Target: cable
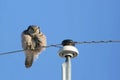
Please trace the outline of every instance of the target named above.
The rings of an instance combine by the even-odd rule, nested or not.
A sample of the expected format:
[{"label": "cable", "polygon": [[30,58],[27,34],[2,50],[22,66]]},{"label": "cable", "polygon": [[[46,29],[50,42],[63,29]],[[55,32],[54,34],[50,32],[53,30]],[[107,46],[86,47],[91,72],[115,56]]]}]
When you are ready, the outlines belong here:
[{"label": "cable", "polygon": [[[24,51],[25,50],[15,50],[17,51],[13,51],[1,53],[0,54],[1,55],[11,54]],[[43,46],[45,48],[53,47],[62,48],[60,45],[62,44],[55,44],[55,45]]]},{"label": "cable", "polygon": [[56,45],[52,44],[54,45],[42,46],[46,48],[53,47],[62,48],[61,45],[63,44],[54,44]]},{"label": "cable", "polygon": [[77,42],[73,42],[76,44],[85,44],[98,43],[111,43],[116,42],[116,43],[120,42],[120,40],[109,40],[105,41],[101,40],[102,41],[89,41]]},{"label": "cable", "polygon": [[[76,44],[86,44],[99,43],[114,43],[112,42],[120,43],[120,40],[109,40],[105,41],[101,40],[102,41],[89,41],[77,42],[73,42]],[[13,51],[1,53],[0,54],[1,55],[11,54],[24,51],[25,50],[15,50],[17,51]],[[42,46],[45,48],[53,47],[62,48],[62,44],[52,44],[54,45]]]},{"label": "cable", "polygon": [[25,51],[23,50],[15,50],[17,51],[13,51],[2,53],[0,53],[0,55],[3,55],[15,53]]}]

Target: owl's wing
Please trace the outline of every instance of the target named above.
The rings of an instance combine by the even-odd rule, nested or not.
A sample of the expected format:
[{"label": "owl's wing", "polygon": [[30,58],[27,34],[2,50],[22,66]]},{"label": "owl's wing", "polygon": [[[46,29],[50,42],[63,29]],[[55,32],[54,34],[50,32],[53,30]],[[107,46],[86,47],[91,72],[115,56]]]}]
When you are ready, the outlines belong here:
[{"label": "owl's wing", "polygon": [[22,46],[25,51],[26,59],[25,60],[25,64],[26,68],[27,68],[31,67],[33,62],[34,56],[33,52],[30,50],[29,49],[32,45],[32,40],[31,36],[30,36],[24,32],[22,34]]},{"label": "owl's wing", "polygon": [[42,33],[38,34],[36,36],[38,40],[38,43],[40,47],[46,46],[46,36]]},{"label": "owl's wing", "polygon": [[30,35],[26,34],[23,32],[22,35],[22,45],[23,49],[27,49],[28,47],[28,46],[32,44],[31,39],[32,39]]}]

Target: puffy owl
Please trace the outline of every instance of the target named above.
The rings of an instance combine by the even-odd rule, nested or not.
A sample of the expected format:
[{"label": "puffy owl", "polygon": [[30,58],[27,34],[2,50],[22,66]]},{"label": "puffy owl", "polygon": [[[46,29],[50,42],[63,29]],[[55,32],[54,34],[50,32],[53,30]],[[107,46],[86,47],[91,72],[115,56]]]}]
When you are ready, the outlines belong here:
[{"label": "puffy owl", "polygon": [[31,67],[34,60],[35,59],[36,59],[41,52],[42,51],[46,48],[42,46],[46,46],[46,37],[41,31],[39,27],[35,25],[30,25],[26,31],[25,29],[22,33],[22,47],[24,50],[26,56],[25,63],[26,68],[27,68]]}]

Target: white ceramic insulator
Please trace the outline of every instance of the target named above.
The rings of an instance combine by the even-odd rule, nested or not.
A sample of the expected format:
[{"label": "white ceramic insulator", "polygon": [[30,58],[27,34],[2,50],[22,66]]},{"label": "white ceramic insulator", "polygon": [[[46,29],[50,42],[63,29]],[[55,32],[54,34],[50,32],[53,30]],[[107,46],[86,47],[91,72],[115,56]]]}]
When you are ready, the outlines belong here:
[{"label": "white ceramic insulator", "polygon": [[62,46],[64,47],[62,48],[58,51],[60,57],[64,57],[69,56],[72,58],[76,57],[79,53],[76,47],[75,46],[67,45],[66,46]]}]

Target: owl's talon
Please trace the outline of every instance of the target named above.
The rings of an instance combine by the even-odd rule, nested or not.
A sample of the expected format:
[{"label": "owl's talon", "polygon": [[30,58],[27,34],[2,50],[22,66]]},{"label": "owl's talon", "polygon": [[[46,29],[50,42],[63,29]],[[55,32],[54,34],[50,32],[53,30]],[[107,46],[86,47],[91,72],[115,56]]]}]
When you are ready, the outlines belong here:
[{"label": "owl's talon", "polygon": [[31,50],[32,50],[36,49],[32,47]]},{"label": "owl's talon", "polygon": [[27,47],[26,48],[25,50],[29,50],[31,48]]},{"label": "owl's talon", "polygon": [[27,50],[34,50],[35,48],[29,45],[26,49]]},{"label": "owl's talon", "polygon": [[36,46],[36,48],[40,47],[39,43],[37,43]]}]

